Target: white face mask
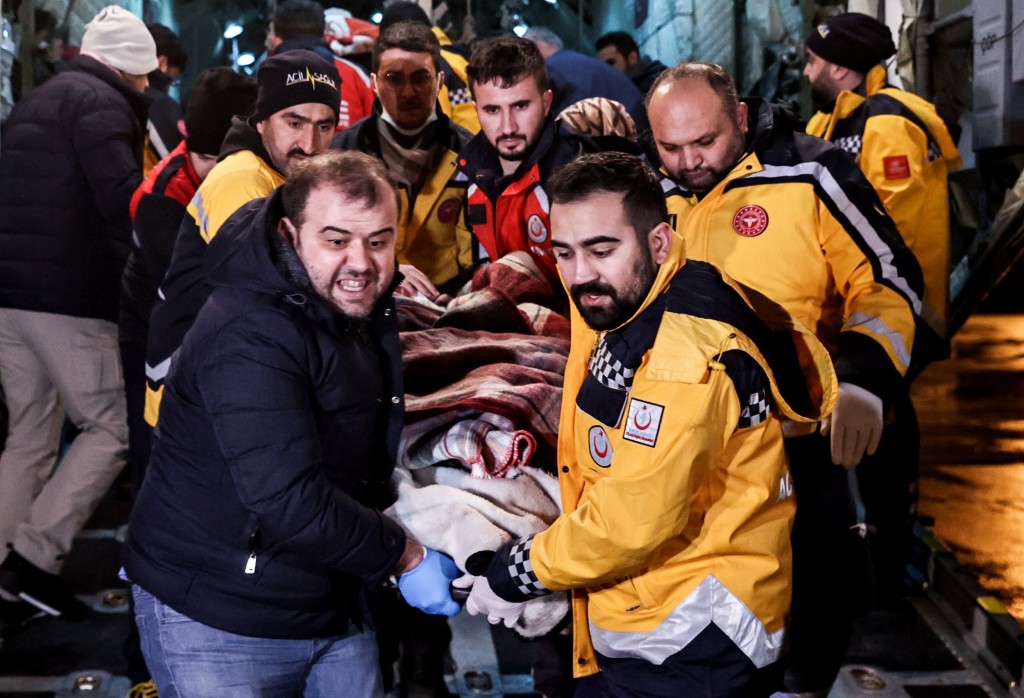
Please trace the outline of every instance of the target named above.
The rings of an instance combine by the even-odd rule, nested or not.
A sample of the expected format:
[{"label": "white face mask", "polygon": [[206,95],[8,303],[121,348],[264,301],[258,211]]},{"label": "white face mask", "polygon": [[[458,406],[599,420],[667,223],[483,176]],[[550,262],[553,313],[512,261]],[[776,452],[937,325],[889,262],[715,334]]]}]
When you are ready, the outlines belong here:
[{"label": "white face mask", "polygon": [[413,136],[418,134],[429,125],[437,120],[437,115],[436,110],[432,111],[424,123],[416,129],[407,129],[400,126],[396,123],[394,119],[382,105],[382,111],[381,118],[397,132],[404,136]]}]

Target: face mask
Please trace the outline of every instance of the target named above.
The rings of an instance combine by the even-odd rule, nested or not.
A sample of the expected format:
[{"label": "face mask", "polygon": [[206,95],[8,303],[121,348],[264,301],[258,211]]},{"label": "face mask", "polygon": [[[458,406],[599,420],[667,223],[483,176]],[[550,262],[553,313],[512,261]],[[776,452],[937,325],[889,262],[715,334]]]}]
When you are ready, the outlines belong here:
[{"label": "face mask", "polygon": [[413,136],[418,134],[423,131],[426,127],[438,119],[436,111],[432,111],[427,119],[419,128],[413,129],[407,129],[400,126],[396,123],[391,115],[382,106],[382,112],[381,117],[390,127],[403,136]]}]

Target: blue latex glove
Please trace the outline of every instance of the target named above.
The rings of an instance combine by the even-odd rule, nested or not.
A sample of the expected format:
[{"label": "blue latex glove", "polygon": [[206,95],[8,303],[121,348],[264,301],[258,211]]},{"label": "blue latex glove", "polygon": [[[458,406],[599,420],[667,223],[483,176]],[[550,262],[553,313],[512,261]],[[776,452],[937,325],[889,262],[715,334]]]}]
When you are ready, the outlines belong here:
[{"label": "blue latex glove", "polygon": [[453,560],[447,556],[435,550],[425,548],[425,555],[418,565],[398,578],[398,586],[403,597],[408,604],[427,613],[438,615],[455,616],[460,612],[461,606],[452,599],[449,589],[451,582],[461,574]]}]

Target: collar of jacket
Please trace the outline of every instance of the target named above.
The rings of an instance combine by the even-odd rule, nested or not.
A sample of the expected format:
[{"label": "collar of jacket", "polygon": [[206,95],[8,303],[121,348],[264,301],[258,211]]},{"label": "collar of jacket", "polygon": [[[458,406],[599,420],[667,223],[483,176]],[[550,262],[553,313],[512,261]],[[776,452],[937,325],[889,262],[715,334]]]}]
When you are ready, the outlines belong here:
[{"label": "collar of jacket", "polygon": [[71,60],[71,69],[87,73],[103,81],[121,94],[128,103],[140,125],[144,127],[148,118],[148,111],[153,100],[131,86],[109,67],[89,55],[80,55]]},{"label": "collar of jacket", "polygon": [[572,141],[577,142],[584,141],[586,137],[563,126],[562,122],[549,117],[530,155],[522,161],[511,175],[503,175],[497,149],[492,145],[482,131],[472,138],[459,155],[458,166],[472,182],[488,191],[489,196],[494,199],[511,184],[517,181],[535,166],[539,164],[541,180],[546,179],[545,165],[549,160],[548,155]]},{"label": "collar of jacket", "polygon": [[302,49],[312,50],[330,63],[333,63],[336,57],[327,44],[320,38],[313,35],[296,37],[284,41],[275,49],[271,55],[278,55],[288,51]]},{"label": "collar of jacket", "polygon": [[[340,149],[352,148],[351,135],[345,136],[351,130],[356,138],[355,149],[380,157],[381,151],[378,128],[378,122],[383,112],[383,108],[379,100],[375,100],[372,113],[360,122],[336,135],[332,141],[332,147]],[[426,127],[435,129],[435,143],[443,144],[446,148],[454,153],[458,153],[465,141],[459,137],[458,126],[454,124],[442,110],[439,103],[435,102],[435,112],[438,118]]]},{"label": "collar of jacket", "polygon": [[746,98],[741,100],[748,105],[748,112],[747,152],[762,153],[782,137],[782,142],[787,142],[792,134],[804,132],[804,125],[794,108],[786,105],[768,102],[760,98]]},{"label": "collar of jacket", "polygon": [[886,68],[881,64],[872,68],[866,75],[864,80],[853,90],[843,90],[836,98],[831,109],[822,109],[824,113],[829,114],[836,118],[842,119],[847,117],[862,105],[867,98],[877,94],[883,89],[888,87]]},{"label": "collar of jacket", "polygon": [[212,286],[233,286],[264,294],[271,294],[285,299],[297,307],[313,321],[337,333],[349,328],[377,322],[389,312],[393,317],[393,293],[402,279],[397,267],[391,285],[376,305],[368,318],[350,318],[340,313],[316,292],[311,283],[306,270],[293,247],[277,233],[278,223],[284,214],[281,192],[279,187],[269,197],[252,201],[229,219],[209,245],[204,260],[204,270]]},{"label": "collar of jacket", "polygon": [[263,143],[261,136],[254,126],[248,120],[235,115],[232,119],[232,124],[224,139],[218,157],[218,163],[233,153],[248,150],[257,155],[267,166],[280,174],[273,162]]},{"label": "collar of jacket", "polygon": [[148,75],[149,83],[149,89],[154,90],[160,93],[166,94],[174,82],[172,78],[162,71],[158,69],[153,71]]}]

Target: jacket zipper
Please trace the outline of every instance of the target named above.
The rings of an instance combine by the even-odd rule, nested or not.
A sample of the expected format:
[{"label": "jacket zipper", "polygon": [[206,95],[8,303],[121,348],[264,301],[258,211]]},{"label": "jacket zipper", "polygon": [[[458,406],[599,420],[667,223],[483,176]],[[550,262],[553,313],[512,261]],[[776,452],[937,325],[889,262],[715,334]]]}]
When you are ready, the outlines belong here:
[{"label": "jacket zipper", "polygon": [[260,545],[260,530],[256,526],[251,535],[249,541],[250,553],[243,572],[248,575],[256,574],[256,563]]}]

